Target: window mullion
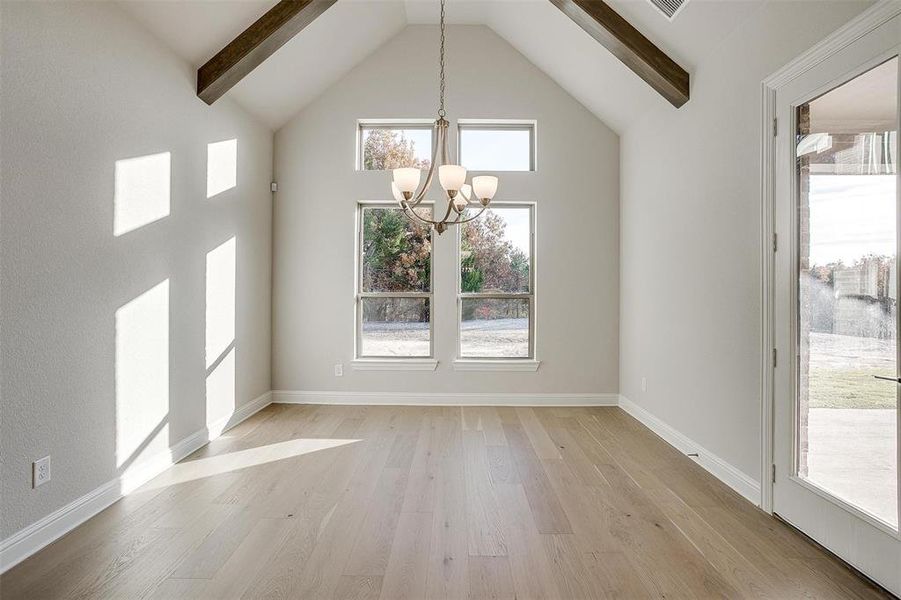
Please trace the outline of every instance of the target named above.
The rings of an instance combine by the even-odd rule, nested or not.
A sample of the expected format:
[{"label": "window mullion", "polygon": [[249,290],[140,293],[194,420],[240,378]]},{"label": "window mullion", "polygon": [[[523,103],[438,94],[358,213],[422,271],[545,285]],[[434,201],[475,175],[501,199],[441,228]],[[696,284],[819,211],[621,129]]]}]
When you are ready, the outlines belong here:
[{"label": "window mullion", "polygon": [[433,294],[430,292],[359,292],[357,297],[364,298],[430,298]]},{"label": "window mullion", "polygon": [[469,292],[460,292],[458,297],[466,299],[468,298],[475,299],[529,299],[535,295],[527,292],[525,293],[491,293]]}]

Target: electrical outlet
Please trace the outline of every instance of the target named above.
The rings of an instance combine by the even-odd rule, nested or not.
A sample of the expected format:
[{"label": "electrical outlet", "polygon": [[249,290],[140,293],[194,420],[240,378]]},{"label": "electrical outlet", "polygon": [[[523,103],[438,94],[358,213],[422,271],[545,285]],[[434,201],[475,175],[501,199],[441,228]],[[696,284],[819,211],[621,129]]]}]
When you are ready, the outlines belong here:
[{"label": "electrical outlet", "polygon": [[336,363],[334,367],[334,376],[339,377],[343,376],[343,364],[341,363]]},{"label": "electrical outlet", "polygon": [[647,378],[642,376],[641,381],[641,391],[643,392],[647,392]]},{"label": "electrical outlet", "polygon": [[51,480],[50,459],[50,455],[33,462],[33,488],[36,488]]}]

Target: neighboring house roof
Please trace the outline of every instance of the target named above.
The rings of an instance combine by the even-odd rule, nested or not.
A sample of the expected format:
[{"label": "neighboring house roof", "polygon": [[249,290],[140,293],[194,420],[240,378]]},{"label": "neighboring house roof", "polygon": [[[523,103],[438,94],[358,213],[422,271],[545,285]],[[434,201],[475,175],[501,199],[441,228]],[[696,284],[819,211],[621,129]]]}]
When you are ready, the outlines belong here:
[{"label": "neighboring house roof", "polygon": [[[409,24],[437,23],[438,7],[436,0],[340,0],[229,91],[227,95],[276,131],[310,102]],[[448,0],[447,15],[448,24],[480,24],[488,26],[619,134],[647,113],[661,109],[677,110],[547,0]],[[177,0],[163,3],[156,0],[121,0],[120,5],[192,66],[199,67],[273,5],[275,0]],[[764,4],[759,0],[691,0],[672,23],[646,0],[607,0],[612,7],[693,75],[693,67],[751,12]]]}]

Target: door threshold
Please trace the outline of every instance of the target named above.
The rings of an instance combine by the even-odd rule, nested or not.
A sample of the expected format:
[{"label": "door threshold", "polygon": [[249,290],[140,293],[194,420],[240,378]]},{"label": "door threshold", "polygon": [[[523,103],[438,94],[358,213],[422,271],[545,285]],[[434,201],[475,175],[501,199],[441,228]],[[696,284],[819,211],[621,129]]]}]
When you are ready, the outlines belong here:
[{"label": "door threshold", "polygon": [[804,538],[808,542],[841,564],[853,574],[873,587],[878,591],[886,594],[888,598],[899,598],[890,591],[829,549],[782,517],[773,511],[772,516],[781,523],[782,523]]}]

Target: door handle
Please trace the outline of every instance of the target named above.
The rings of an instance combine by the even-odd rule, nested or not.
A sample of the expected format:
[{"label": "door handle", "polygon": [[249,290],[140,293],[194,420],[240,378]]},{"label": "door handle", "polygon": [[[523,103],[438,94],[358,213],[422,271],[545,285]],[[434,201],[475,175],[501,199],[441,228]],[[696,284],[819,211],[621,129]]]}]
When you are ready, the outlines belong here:
[{"label": "door handle", "polygon": [[884,376],[874,375],[874,378],[881,380],[890,381],[901,384],[901,377],[897,378]]}]

